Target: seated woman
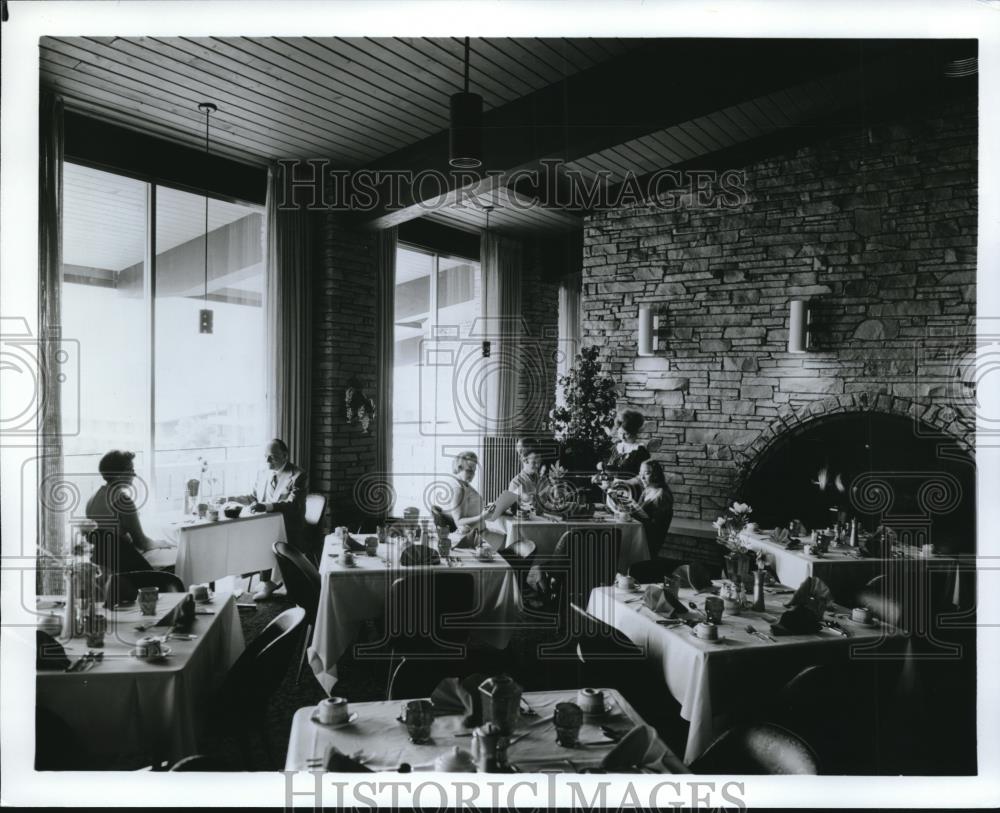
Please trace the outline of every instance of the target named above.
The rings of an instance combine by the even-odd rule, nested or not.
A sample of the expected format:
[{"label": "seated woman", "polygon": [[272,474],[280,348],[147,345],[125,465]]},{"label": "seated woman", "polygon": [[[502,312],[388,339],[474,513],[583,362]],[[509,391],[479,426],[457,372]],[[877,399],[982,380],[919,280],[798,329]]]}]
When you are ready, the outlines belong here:
[{"label": "seated woman", "polygon": [[98,528],[94,533],[93,562],[101,567],[106,575],[112,573],[172,568],[176,555],[175,546],[165,541],[155,541],[146,536],[139,521],[138,512],[130,494],[132,483],[136,475],[133,462],[135,454],[131,452],[113,450],[104,455],[99,464],[99,471],[105,482],[89,500],[85,511],[87,518],[97,523]]},{"label": "seated woman", "polygon": [[650,558],[656,558],[665,540],[672,520],[674,499],[671,491],[666,482],[662,467],[657,461],[647,460],[641,464],[638,478],[617,482],[643,489],[637,499],[626,493],[624,497],[609,493],[608,500],[609,506],[616,510],[623,510],[643,524],[649,549]]},{"label": "seated woman", "polygon": [[458,529],[470,531],[476,529],[495,547],[499,547],[503,540],[498,535],[487,529],[487,523],[494,518],[494,508],[492,504],[484,506],[482,497],[471,483],[479,463],[476,453],[470,450],[457,454],[453,462],[454,481],[451,485],[451,492],[441,510],[450,515]]},{"label": "seated woman", "polygon": [[650,458],[650,453],[646,447],[638,442],[638,434],[644,422],[644,417],[640,412],[633,410],[624,410],[617,417],[614,430],[617,435],[618,441],[609,457],[603,466],[603,474],[615,477],[634,477],[638,475],[641,463]]}]

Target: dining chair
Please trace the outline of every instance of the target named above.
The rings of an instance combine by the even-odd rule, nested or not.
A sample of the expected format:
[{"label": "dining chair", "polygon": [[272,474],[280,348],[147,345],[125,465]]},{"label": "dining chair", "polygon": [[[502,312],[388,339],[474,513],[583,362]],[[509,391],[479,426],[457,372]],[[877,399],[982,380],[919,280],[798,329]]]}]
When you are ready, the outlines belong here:
[{"label": "dining chair", "polygon": [[184,583],[177,575],[164,571],[144,570],[111,574],[105,585],[105,605],[111,607],[124,602],[130,602],[136,600],[139,588],[150,587],[157,587],[160,593],[182,593],[188,591]]},{"label": "dining chair", "polygon": [[304,515],[304,525],[305,551],[314,564],[318,564],[323,544],[323,529],[321,525],[327,502],[325,494],[311,493],[306,496]]},{"label": "dining chair", "polygon": [[278,541],[272,547],[279,564],[289,597],[295,604],[306,611],[306,630],[296,678],[296,684],[301,678],[302,670],[319,606],[321,587],[321,577],[315,565],[300,551],[287,543]]},{"label": "dining chair", "polygon": [[233,770],[232,766],[226,761],[219,757],[208,755],[193,755],[182,758],[169,767],[169,772],[227,772]]},{"label": "dining chair", "polygon": [[252,730],[261,735],[269,761],[274,762],[267,730],[266,715],[268,703],[285,676],[296,651],[307,614],[303,607],[294,607],[283,612],[272,620],[246,647],[238,659],[230,668],[219,692],[214,708],[225,724],[230,724],[236,729],[239,744],[246,763],[250,763],[248,742]]},{"label": "dining chair", "polygon": [[858,598],[859,606],[868,607],[875,617],[895,627],[900,626],[903,615],[901,605],[897,598],[891,594],[888,581],[883,573],[871,579],[860,592]]},{"label": "dining chair", "polygon": [[690,764],[691,772],[699,774],[735,774],[766,775],[789,774],[814,775],[819,772],[819,760],[813,748],[801,737],[781,726],[770,723],[759,723],[729,729],[712,742],[702,754]]},{"label": "dining chair", "polygon": [[607,528],[574,528],[564,533],[558,542],[552,555],[539,563],[544,571],[549,574],[553,585],[553,598],[560,619],[567,620],[570,604],[585,605],[594,587],[608,585],[614,582],[622,544],[621,528],[612,526]]},{"label": "dining chair", "polygon": [[645,584],[662,582],[665,577],[673,573],[680,567],[686,563],[681,560],[662,558],[654,558],[633,563],[629,568],[629,573],[637,582]]},{"label": "dining chair", "polygon": [[435,526],[439,529],[439,535],[441,532],[441,528],[445,529],[445,535],[453,532],[457,530],[457,526],[453,518],[443,510],[440,506],[432,504],[430,507]]}]

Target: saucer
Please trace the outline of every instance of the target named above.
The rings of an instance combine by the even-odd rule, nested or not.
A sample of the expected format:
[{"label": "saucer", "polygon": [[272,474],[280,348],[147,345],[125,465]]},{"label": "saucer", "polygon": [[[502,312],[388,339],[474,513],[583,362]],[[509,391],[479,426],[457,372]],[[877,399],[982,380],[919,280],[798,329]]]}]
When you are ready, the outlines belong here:
[{"label": "saucer", "polygon": [[131,658],[142,661],[150,661],[154,662],[164,660],[172,654],[171,648],[164,645],[161,649],[161,654],[157,656],[147,657],[141,657],[136,654],[136,649],[134,648],[130,649],[128,653]]},{"label": "saucer", "polygon": [[358,712],[351,712],[348,716],[346,720],[338,723],[325,723],[321,721],[318,716],[318,710],[314,709],[310,716],[310,720],[316,724],[326,728],[335,729],[341,728],[353,724],[358,718]]}]

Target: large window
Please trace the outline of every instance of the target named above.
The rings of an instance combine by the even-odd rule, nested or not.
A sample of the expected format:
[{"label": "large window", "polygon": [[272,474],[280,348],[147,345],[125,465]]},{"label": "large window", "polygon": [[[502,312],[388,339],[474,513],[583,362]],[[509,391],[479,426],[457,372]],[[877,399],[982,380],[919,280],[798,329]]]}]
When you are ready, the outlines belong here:
[{"label": "large window", "polygon": [[418,507],[424,514],[435,491],[434,483],[451,473],[451,459],[459,451],[478,446],[481,400],[475,389],[482,342],[475,335],[481,314],[481,271],[478,262],[430,253],[411,247],[398,247],[396,265],[393,394],[393,484],[396,494],[395,513],[400,514],[407,507]]},{"label": "large window", "polygon": [[[66,471],[82,479],[81,490],[98,485],[97,462],[106,451],[115,447],[137,452],[136,467],[150,493],[137,495],[158,513],[170,513],[182,508],[186,481],[200,478],[203,496],[245,494],[259,465],[265,429],[264,386],[264,231],[263,208],[209,198],[207,253],[205,234],[205,197],[69,163],[65,164],[62,319],[64,338],[80,342],[80,392],[64,392],[64,397],[79,398],[79,432],[65,439]],[[199,333],[199,310],[213,310],[213,333]],[[155,245],[155,263],[148,262]]]}]

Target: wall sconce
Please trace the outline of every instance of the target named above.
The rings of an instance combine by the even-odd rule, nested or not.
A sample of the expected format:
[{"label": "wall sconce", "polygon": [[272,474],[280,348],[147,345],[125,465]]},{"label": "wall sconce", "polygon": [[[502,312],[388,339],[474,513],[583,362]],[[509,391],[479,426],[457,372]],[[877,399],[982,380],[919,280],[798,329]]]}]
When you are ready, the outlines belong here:
[{"label": "wall sconce", "polygon": [[808,300],[790,300],[788,345],[787,349],[789,353],[804,353],[808,351],[810,342],[810,335],[811,313]]},{"label": "wall sconce", "polygon": [[345,392],[346,417],[348,424],[360,424],[365,435],[371,434],[371,424],[374,419],[376,410],[374,401],[365,395],[356,379],[352,379],[347,385]]},{"label": "wall sconce", "polygon": [[638,356],[643,357],[653,356],[658,348],[658,344],[656,332],[659,328],[659,316],[654,313],[654,305],[640,305],[638,315]]}]

